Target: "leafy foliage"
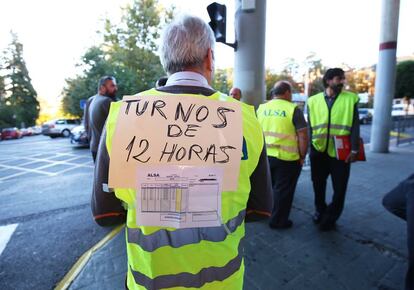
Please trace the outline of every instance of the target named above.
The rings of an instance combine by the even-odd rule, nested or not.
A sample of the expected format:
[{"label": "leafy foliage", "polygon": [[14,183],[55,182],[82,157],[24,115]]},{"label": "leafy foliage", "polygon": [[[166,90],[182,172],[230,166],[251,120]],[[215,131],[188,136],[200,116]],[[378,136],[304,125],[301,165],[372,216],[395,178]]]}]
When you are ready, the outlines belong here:
[{"label": "leafy foliage", "polygon": [[23,44],[20,43],[16,34],[12,33],[12,41],[5,52],[4,60],[4,64],[2,67],[2,77],[0,77],[0,127],[13,126],[29,126],[34,125],[39,113],[40,107],[37,98],[37,93],[31,83],[31,79],[23,57]]},{"label": "leafy foliage", "polygon": [[370,68],[368,69],[364,69],[356,70],[352,69],[347,72],[346,73],[346,77],[347,89],[356,93],[369,93],[371,96],[373,93],[373,89],[375,85],[375,72]]},{"label": "leafy foliage", "polygon": [[227,69],[217,69],[215,70],[215,74],[212,86],[215,90],[217,90],[225,94],[229,94],[229,92],[233,85],[233,70],[234,69],[231,68]]},{"label": "leafy foliage", "polygon": [[98,80],[105,75],[113,75],[113,65],[105,59],[105,55],[101,48],[97,47],[90,47],[82,58],[82,66],[84,67],[83,74],[71,79],[72,78],[66,79],[66,86],[63,91],[62,108],[64,112],[74,116],[82,116],[83,111],[80,106],[80,101],[88,98],[97,93]]},{"label": "leafy foliage", "polygon": [[294,80],[292,76],[287,74],[287,71],[283,70],[281,74],[273,73],[271,70],[267,69],[265,73],[266,94],[266,98],[270,100],[270,93],[276,82],[281,81],[281,80],[288,81],[291,83],[293,92],[297,92],[300,91],[299,86],[299,84]]},{"label": "leafy foliage", "polygon": [[80,107],[80,100],[88,98],[96,93],[99,78],[105,75],[113,75],[117,80],[119,97],[136,93],[153,87],[157,79],[163,76],[164,72],[158,57],[155,52],[157,48],[156,41],[159,37],[161,27],[172,19],[174,11],[165,9],[159,5],[157,0],[134,0],[132,4],[123,9],[123,16],[120,24],[115,25],[109,19],[105,20],[102,44],[88,49],[82,58],[82,62],[79,66],[83,68],[82,73],[73,78],[67,79],[63,94],[63,111],[81,117],[83,112]]},{"label": "leafy foliage", "polygon": [[410,60],[412,61],[404,61],[397,64],[396,79],[395,98],[405,98],[403,97],[413,98],[414,96],[414,61]]},{"label": "leafy foliage", "polygon": [[1,74],[0,76],[0,103],[4,101],[5,101],[6,90],[5,85],[5,79]]},{"label": "leafy foliage", "polygon": [[305,64],[307,68],[308,92],[304,92],[307,93],[309,97],[320,92],[324,90],[323,81],[322,82],[323,75],[326,71],[326,67],[322,64],[322,60],[315,54],[317,53],[312,52],[306,57]]}]

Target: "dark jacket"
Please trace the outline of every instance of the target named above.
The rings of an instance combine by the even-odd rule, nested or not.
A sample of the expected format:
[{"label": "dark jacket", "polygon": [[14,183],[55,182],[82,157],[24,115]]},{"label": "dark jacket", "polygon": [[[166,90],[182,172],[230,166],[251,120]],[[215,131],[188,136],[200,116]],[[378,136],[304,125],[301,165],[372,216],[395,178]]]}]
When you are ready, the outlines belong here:
[{"label": "dark jacket", "polygon": [[98,95],[93,96],[88,99],[85,107],[84,116],[84,122],[85,130],[87,133],[91,152],[97,152],[102,131],[107,117],[109,113],[110,105],[114,100],[113,98],[96,94]]}]

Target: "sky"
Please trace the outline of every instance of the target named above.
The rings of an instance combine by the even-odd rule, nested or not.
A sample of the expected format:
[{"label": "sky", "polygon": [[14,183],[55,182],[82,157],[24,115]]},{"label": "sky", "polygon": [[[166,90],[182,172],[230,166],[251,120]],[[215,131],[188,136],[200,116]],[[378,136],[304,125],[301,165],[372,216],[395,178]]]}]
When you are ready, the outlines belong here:
[{"label": "sky", "polygon": [[[19,40],[24,46],[24,56],[33,85],[39,96],[53,102],[58,101],[67,78],[75,76],[78,71],[76,67],[87,48],[100,43],[101,39],[97,32],[103,28],[103,19],[108,18],[117,24],[123,11],[120,9],[132,0],[39,0],[35,1],[25,0],[1,0],[2,15],[0,19],[0,52],[11,42],[10,31],[17,33]],[[381,0],[267,0],[266,31],[266,53],[265,60],[266,68],[279,72],[288,58],[293,58],[300,63],[313,51],[328,66],[338,66],[344,63],[355,68],[369,66],[377,62],[380,31]],[[411,14],[414,10],[414,0],[400,0],[400,12],[397,56],[414,55],[414,18]],[[167,7],[174,4],[179,12],[195,15],[209,21],[206,7],[214,0],[158,0],[161,4]],[[220,68],[232,67],[234,63],[233,49],[218,42],[215,49],[216,66]],[[234,0],[218,1],[227,6],[227,30],[228,42],[234,41]]]}]

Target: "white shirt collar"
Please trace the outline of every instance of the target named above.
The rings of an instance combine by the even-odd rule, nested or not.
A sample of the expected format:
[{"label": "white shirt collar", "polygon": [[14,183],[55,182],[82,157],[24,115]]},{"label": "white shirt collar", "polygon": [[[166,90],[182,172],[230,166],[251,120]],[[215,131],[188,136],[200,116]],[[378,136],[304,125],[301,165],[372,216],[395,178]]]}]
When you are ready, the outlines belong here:
[{"label": "white shirt collar", "polygon": [[166,85],[167,86],[179,85],[184,86],[194,86],[203,87],[207,88],[212,89],[211,87],[204,76],[198,73],[189,71],[181,71],[183,72],[178,72],[171,75],[168,79]]}]

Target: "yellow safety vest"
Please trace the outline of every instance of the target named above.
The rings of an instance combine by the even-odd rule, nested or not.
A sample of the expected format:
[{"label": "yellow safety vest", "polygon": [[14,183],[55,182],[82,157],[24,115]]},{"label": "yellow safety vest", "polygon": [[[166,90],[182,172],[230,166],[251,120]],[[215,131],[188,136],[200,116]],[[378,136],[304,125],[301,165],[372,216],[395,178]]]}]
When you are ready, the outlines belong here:
[{"label": "yellow safety vest", "polygon": [[317,151],[324,152],[326,151],[330,157],[336,157],[336,154],[334,145],[333,136],[346,136],[350,135],[354,116],[354,107],[359,99],[357,95],[351,92],[343,91],[337,97],[330,111],[329,110],[323,92],[310,97],[308,101],[308,105],[310,117],[310,121],[312,130],[312,144]]},{"label": "yellow safety vest", "polygon": [[[191,289],[195,288],[210,289],[242,289],[244,271],[242,239],[245,233],[244,221],[247,203],[250,191],[250,177],[257,166],[263,145],[263,135],[252,106],[241,103],[242,108],[244,148],[242,153],[238,183],[238,190],[231,192],[222,192],[222,226],[215,227],[178,229],[163,227],[138,226],[136,222],[135,200],[137,195],[134,188],[115,188],[115,195],[128,205],[126,232],[128,263],[127,285],[129,289]],[[106,145],[110,157],[113,137],[122,101],[112,103],[106,125],[107,130]],[[237,101],[218,92],[207,98],[222,101],[237,102]],[[173,94],[161,92],[152,89],[138,94],[152,96],[168,96]],[[190,96],[196,98],[206,98],[202,95],[178,94],[182,96]]]},{"label": "yellow safety vest", "polygon": [[281,99],[274,99],[264,104],[260,105],[257,111],[257,116],[264,132],[267,151],[267,155],[275,157],[282,160],[289,161],[300,160],[296,130],[293,123],[293,117],[296,106],[294,103]]}]

